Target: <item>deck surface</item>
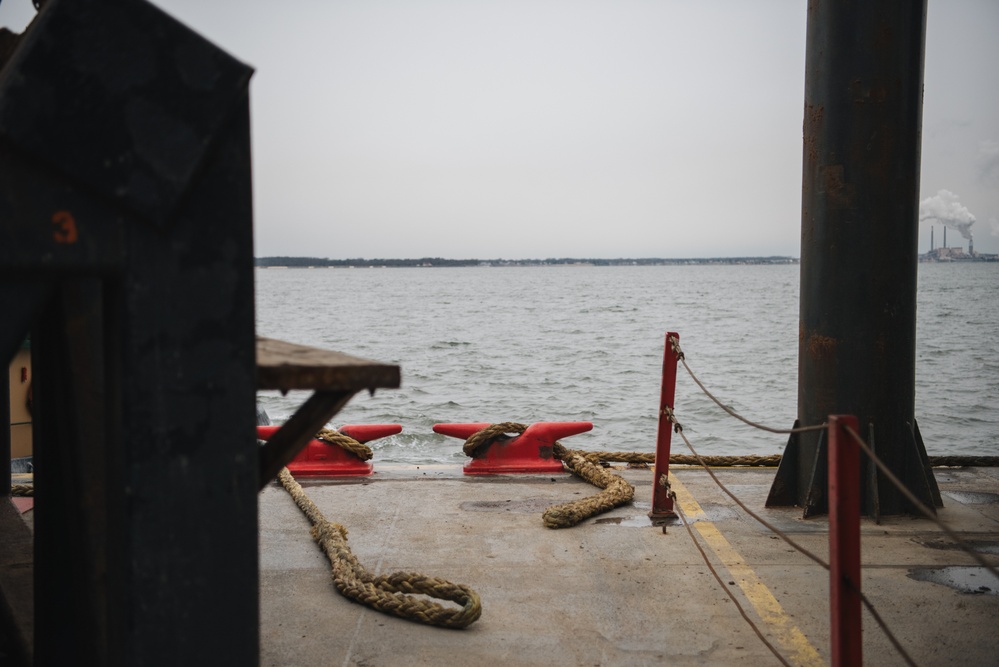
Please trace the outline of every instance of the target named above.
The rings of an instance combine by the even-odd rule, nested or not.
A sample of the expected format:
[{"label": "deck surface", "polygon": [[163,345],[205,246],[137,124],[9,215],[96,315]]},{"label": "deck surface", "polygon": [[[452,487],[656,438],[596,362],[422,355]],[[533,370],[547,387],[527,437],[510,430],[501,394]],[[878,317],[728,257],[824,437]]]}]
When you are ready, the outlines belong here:
[{"label": "deck surface", "polygon": [[[307,521],[279,484],[266,487],[260,496],[261,665],[623,665],[779,665],[719,586],[681,524],[653,528],[646,516],[651,498],[651,470],[619,470],[637,488],[636,502],[566,530],[545,529],[539,516],[545,507],[591,494],[596,489],[569,476],[463,477],[459,468],[394,468],[376,465],[373,477],[343,481],[303,481],[306,491],[328,519],[346,525],[353,554],[372,572],[413,571],[471,585],[482,598],[481,619],[465,630],[438,629],[388,616],[342,598],[331,583],[329,563],[309,537]],[[862,525],[863,590],[918,665],[993,664],[999,649],[999,582],[951,543],[931,521],[909,517],[889,517],[880,526],[866,519]],[[721,577],[765,636],[791,664],[820,665],[829,661],[828,574],[747,516],[699,469],[675,468],[677,497]],[[945,506],[939,515],[994,564],[999,564],[999,468],[936,468]],[[775,469],[717,469],[717,474],[748,506],[822,558],[827,558],[827,523],[824,517],[802,520],[799,509],[762,509]],[[904,665],[869,614],[863,614],[865,662],[874,665]]]}]

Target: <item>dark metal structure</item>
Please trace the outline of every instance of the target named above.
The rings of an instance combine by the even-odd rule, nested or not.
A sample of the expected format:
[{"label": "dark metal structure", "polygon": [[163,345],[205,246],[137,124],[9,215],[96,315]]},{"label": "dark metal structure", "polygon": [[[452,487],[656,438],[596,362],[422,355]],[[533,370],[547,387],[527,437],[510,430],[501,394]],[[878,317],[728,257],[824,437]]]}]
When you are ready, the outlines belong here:
[{"label": "dark metal structure", "polygon": [[[929,507],[942,505],[914,416],[918,204],[926,2],[895,1],[872,3],[808,3],[804,129],[799,346],[798,424],[822,424],[830,414],[857,414],[864,437],[899,478]],[[796,434],[790,439],[766,504],[803,506],[805,516],[827,511],[825,431]],[[909,513],[909,503],[869,464],[856,486],[867,515]]]},{"label": "dark metal structure", "polygon": [[[258,663],[257,462],[255,447],[255,358],[248,86],[251,70],[143,0],[50,0],[23,34],[11,41],[0,76],[0,352],[7,361],[28,332],[32,333],[35,405],[34,662],[39,665],[252,664]],[[30,635],[20,652],[32,654]]]}]

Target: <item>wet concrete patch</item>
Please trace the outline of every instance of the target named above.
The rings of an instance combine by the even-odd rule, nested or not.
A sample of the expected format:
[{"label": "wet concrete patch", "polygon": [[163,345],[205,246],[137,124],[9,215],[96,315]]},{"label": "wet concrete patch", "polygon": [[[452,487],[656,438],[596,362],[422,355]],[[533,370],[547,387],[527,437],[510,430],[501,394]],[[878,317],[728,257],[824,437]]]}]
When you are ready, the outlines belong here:
[{"label": "wet concrete patch", "polygon": [[[965,540],[964,543],[970,549],[978,553],[987,554],[999,555],[999,540]],[[963,550],[962,546],[946,538],[937,538],[928,540],[914,539],[914,542],[928,548],[942,550]]]},{"label": "wet concrete patch", "polygon": [[637,516],[611,517],[598,518],[594,520],[594,524],[605,524],[618,525],[628,527],[649,527],[653,525],[652,521],[648,516],[638,515]]},{"label": "wet concrete patch", "polygon": [[917,569],[909,571],[908,576],[913,579],[943,585],[965,594],[976,594],[999,595],[999,579],[983,567],[971,567],[954,566],[950,567]]},{"label": "wet concrete patch", "polygon": [[963,504],[992,504],[999,503],[999,494],[994,493],[980,492],[946,491],[944,494]]},{"label": "wet concrete patch", "polygon": [[[737,520],[741,518],[737,509],[733,506],[705,502],[700,504],[701,508],[704,513],[704,518],[710,521]],[[699,520],[697,518],[692,520]]]},{"label": "wet concrete patch", "polygon": [[462,502],[459,506],[462,511],[483,512],[539,513],[554,505],[560,504],[559,502],[544,498],[529,498],[518,500],[470,501]]}]

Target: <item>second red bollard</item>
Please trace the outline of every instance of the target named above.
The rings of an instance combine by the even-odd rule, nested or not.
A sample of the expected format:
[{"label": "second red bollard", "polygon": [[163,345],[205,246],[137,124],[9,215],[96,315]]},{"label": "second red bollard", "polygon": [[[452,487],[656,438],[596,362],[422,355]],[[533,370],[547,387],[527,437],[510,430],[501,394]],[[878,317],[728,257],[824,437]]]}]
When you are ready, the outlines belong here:
[{"label": "second red bollard", "polygon": [[[298,477],[317,476],[365,476],[373,473],[373,464],[369,461],[364,461],[337,445],[314,439],[309,441],[287,466],[292,475]],[[344,425],[336,429],[341,433],[363,443],[402,432],[402,426],[397,424],[367,424],[365,425]],[[257,426],[257,437],[266,440],[281,427],[277,426]]]},{"label": "second red bollard", "polygon": [[[553,446],[558,439],[592,430],[592,422],[538,422],[529,426],[521,435],[494,440],[482,455],[474,457],[463,469],[464,474],[508,474],[525,473],[548,474],[564,471],[562,462],[554,457]],[[464,423],[460,424],[436,424],[433,428],[435,432],[457,438],[466,439],[491,424],[487,423]]]}]

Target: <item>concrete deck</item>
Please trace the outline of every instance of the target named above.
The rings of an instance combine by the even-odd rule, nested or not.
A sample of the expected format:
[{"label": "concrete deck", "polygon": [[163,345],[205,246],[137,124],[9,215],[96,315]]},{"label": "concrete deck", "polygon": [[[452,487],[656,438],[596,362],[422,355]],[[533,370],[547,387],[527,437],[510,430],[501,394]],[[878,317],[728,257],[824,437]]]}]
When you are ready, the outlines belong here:
[{"label": "concrete deck", "polygon": [[[329,519],[346,525],[353,554],[372,572],[412,571],[470,585],[482,598],[481,619],[465,630],[439,629],[388,616],[342,598],[332,584],[328,560],[309,537],[308,522],[279,484],[267,487],[260,496],[261,664],[266,666],[349,665],[620,665],[768,665],[779,664],[718,585],[682,525],[654,528],[648,520],[652,473],[648,470],[619,470],[637,489],[636,502],[566,530],[545,529],[539,516],[545,507],[592,494],[595,488],[570,476],[463,477],[458,468],[377,468],[373,477],[338,482],[302,480],[307,493]],[[866,519],[862,525],[863,590],[918,665],[995,665],[999,650],[999,581],[956,548],[930,520],[894,516],[877,525]],[[716,568],[761,631],[792,665],[829,664],[828,574],[747,516],[700,469],[674,468],[677,497]],[[935,469],[945,506],[938,515],[993,563],[999,565],[999,468]],[[798,509],[763,509],[775,469],[716,469],[719,478],[748,505],[820,557],[828,558],[826,518],[803,520]],[[864,613],[864,660],[873,666],[904,664],[869,614]]]}]

